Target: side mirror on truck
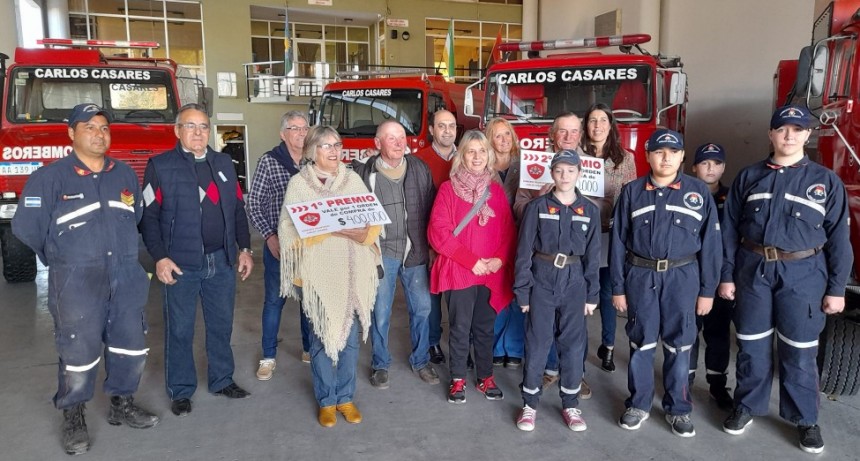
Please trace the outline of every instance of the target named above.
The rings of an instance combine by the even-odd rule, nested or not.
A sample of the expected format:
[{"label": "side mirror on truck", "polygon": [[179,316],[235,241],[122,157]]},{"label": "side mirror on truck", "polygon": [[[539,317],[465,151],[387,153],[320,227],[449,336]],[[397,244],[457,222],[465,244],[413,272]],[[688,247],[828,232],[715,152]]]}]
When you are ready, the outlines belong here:
[{"label": "side mirror on truck", "polygon": [[816,46],[813,52],[811,68],[809,70],[809,95],[813,97],[821,97],[824,91],[824,87],[829,57],[829,51],[825,42]]},{"label": "side mirror on truck", "polygon": [[670,82],[669,95],[669,104],[672,105],[683,104],[685,100],[687,75],[681,72],[677,72],[672,74]]},{"label": "side mirror on truck", "polygon": [[213,113],[214,99],[214,90],[210,87],[203,87],[198,95],[198,103],[206,109],[206,112],[209,117],[212,117]]},{"label": "side mirror on truck", "polygon": [[467,88],[465,93],[464,100],[464,105],[463,109],[464,115],[469,116],[474,116],[474,97],[471,88]]}]

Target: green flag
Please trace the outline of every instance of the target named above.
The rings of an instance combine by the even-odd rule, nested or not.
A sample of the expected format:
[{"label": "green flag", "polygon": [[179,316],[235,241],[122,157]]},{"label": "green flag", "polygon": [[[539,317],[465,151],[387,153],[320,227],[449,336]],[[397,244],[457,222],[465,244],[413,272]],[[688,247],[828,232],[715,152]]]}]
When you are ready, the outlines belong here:
[{"label": "green flag", "polygon": [[445,42],[445,53],[447,53],[447,58],[446,60],[448,77],[453,80],[454,76],[455,61],[454,56],[454,26],[453,19],[451,19],[449,24],[449,28],[447,34]]},{"label": "green flag", "polygon": [[290,29],[288,19],[288,13],[285,7],[285,13],[284,44],[285,49],[284,56],[285,61],[284,66],[284,76],[288,76],[292,69],[293,63],[292,54],[292,50],[290,38]]}]

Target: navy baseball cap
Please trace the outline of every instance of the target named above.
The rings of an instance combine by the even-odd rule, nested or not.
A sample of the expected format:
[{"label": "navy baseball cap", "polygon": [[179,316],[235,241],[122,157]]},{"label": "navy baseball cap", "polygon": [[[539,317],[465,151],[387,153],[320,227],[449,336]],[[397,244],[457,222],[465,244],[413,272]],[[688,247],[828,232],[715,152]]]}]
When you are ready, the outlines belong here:
[{"label": "navy baseball cap", "polygon": [[667,147],[672,149],[683,150],[684,148],[684,143],[683,136],[679,133],[675,131],[667,129],[658,129],[649,138],[645,145],[646,152],[650,152],[662,148]]},{"label": "navy baseball cap", "polygon": [[804,129],[810,129],[815,121],[809,111],[804,107],[797,105],[787,105],[779,108],[773,113],[770,124],[770,129],[776,129],[788,124],[796,125]]},{"label": "navy baseball cap", "polygon": [[105,117],[108,123],[112,122],[110,115],[106,110],[95,104],[90,103],[80,104],[74,107],[68,119],[68,126],[73,128],[77,122],[88,122],[93,117],[97,115],[101,115]]},{"label": "navy baseball cap", "polygon": [[694,164],[697,164],[707,160],[714,160],[721,163],[725,163],[726,156],[724,148],[720,144],[712,143],[706,143],[697,148],[694,159]]},{"label": "navy baseball cap", "polygon": [[566,163],[575,166],[580,167],[580,157],[576,151],[570,150],[565,149],[555,154],[555,155],[551,161],[550,168],[554,168],[557,164],[562,163]]}]

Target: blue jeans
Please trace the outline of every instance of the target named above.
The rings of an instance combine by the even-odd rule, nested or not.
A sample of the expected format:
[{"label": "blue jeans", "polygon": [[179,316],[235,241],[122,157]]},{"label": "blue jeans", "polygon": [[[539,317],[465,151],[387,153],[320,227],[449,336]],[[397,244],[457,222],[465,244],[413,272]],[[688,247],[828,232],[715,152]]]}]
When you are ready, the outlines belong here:
[{"label": "blue jeans", "polygon": [[522,359],[524,357],[525,337],[524,324],[525,326],[525,315],[521,310],[515,299],[510,304],[497,315],[495,323],[493,357],[505,357],[518,358]]},{"label": "blue jeans", "polygon": [[379,281],[371,328],[372,356],[372,370],[388,370],[391,360],[388,344],[388,334],[396,283],[398,276],[404,289],[409,317],[412,351],[409,359],[412,370],[419,370],[429,363],[429,317],[431,306],[428,271],[426,265],[405,268],[399,259],[383,257],[384,277]]},{"label": "blue jeans", "polygon": [[[280,328],[281,316],[286,299],[280,296],[280,262],[271,253],[265,243],[263,247],[264,277],[265,294],[262,315],[262,340],[263,358],[275,358],[277,352],[278,334]],[[309,325],[308,320],[300,304],[299,309],[303,351],[309,351],[310,343],[308,336]],[[301,291],[298,295],[301,299]]]},{"label": "blue jeans", "polygon": [[429,317],[429,347],[438,346],[441,340],[442,330],[441,321],[442,323],[442,313],[441,308],[442,294],[431,294],[431,311]]},{"label": "blue jeans", "polygon": [[338,361],[336,367],[331,359],[326,353],[322,342],[312,327],[309,331],[312,379],[315,397],[320,407],[324,407],[352,402],[356,387],[356,370],[359,348],[359,319],[354,315],[352,326],[344,348],[338,354]]},{"label": "blue jeans", "polygon": [[191,397],[197,388],[197,377],[193,354],[193,341],[198,297],[202,298],[202,307],[206,337],[205,342],[208,366],[208,391],[216,392],[233,383],[234,362],[231,344],[236,283],[235,269],[228,262],[224,249],[203,256],[205,260],[202,268],[197,270],[182,268],[183,275],[173,274],[178,283],[164,286],[164,301],[163,308],[165,328],[165,378],[168,397],[172,400]]},{"label": "blue jeans", "polygon": [[612,302],[612,290],[609,271],[609,267],[601,267],[599,270],[599,281],[600,285],[599,298],[599,308],[602,326],[601,331],[601,344],[609,347],[614,346],[617,314]]}]

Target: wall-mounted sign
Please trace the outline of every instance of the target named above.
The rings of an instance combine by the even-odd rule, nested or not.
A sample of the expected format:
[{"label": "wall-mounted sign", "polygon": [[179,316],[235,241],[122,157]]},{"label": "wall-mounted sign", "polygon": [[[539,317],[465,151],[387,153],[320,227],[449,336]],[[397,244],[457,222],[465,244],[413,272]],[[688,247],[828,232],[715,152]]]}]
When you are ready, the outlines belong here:
[{"label": "wall-mounted sign", "polygon": [[308,4],[310,5],[325,6],[332,6],[332,0],[308,0]]},{"label": "wall-mounted sign", "polygon": [[407,19],[403,19],[387,18],[386,21],[386,25],[390,27],[399,27],[404,28],[409,27],[409,22]]}]

